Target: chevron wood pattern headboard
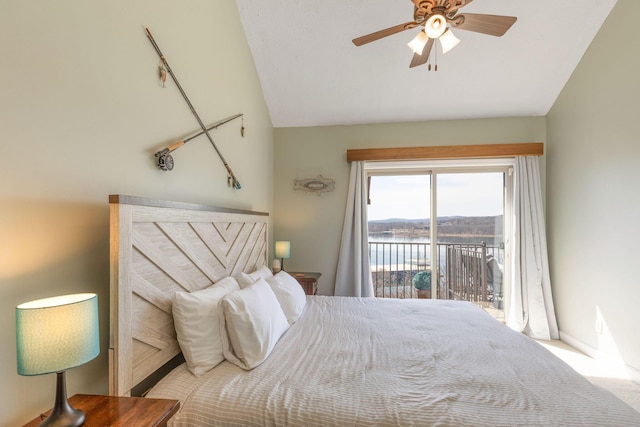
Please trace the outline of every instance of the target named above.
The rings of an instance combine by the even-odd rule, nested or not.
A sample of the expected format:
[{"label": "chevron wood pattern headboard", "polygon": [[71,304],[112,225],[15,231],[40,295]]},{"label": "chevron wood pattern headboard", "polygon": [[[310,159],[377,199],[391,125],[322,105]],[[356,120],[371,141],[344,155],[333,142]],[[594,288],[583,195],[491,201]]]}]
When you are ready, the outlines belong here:
[{"label": "chevron wood pattern headboard", "polygon": [[226,209],[118,195],[111,195],[109,199],[110,207],[110,343],[109,347],[110,395],[130,395],[133,388],[180,353],[171,312],[172,296],[177,291],[196,291],[207,287],[226,276],[232,276],[241,271],[250,272],[267,263],[268,214],[264,213]]}]

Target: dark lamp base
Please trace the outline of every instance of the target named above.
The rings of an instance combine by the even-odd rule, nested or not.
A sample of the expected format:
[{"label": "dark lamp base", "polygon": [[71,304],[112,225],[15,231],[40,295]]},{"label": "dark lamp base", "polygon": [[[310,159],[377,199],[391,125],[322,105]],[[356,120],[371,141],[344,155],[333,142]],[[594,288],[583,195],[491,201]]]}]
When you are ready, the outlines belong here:
[{"label": "dark lamp base", "polygon": [[85,421],[85,414],[80,410],[75,409],[71,408],[71,412],[59,414],[52,412],[38,427],[79,427],[83,425]]},{"label": "dark lamp base", "polygon": [[71,407],[67,400],[66,389],[65,371],[57,373],[56,395],[54,407],[50,415],[40,423],[39,427],[79,427],[83,425],[85,421],[85,414],[80,410]]}]

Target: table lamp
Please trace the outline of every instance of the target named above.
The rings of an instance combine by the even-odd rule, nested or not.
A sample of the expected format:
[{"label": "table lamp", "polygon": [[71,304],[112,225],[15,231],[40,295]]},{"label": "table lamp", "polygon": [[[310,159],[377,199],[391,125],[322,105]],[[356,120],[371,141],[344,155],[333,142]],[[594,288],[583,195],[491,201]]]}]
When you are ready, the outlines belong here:
[{"label": "table lamp", "polygon": [[16,328],[17,368],[18,374],[27,376],[57,373],[57,379],[55,404],[51,414],[39,425],[51,427],[79,427],[85,422],[85,413],[70,406],[67,400],[65,370],[82,365],[94,359],[99,353],[99,327],[97,294],[85,293],[46,298],[21,304],[16,307]]},{"label": "table lamp", "polygon": [[283,260],[290,258],[290,241],[275,241],[275,257],[281,259],[281,270],[284,271],[284,264]]}]

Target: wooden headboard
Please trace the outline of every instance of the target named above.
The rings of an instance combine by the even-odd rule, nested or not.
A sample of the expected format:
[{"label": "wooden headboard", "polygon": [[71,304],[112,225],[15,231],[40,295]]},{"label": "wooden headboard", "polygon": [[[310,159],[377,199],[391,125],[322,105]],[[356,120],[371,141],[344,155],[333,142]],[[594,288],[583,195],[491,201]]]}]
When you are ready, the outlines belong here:
[{"label": "wooden headboard", "polygon": [[180,354],[172,317],[171,304],[175,291],[196,291],[207,287],[224,277],[234,275],[241,271],[250,272],[267,263],[268,233],[268,214],[118,195],[110,195],[109,199],[110,207],[110,343],[109,347],[110,395],[128,396],[137,385]]}]

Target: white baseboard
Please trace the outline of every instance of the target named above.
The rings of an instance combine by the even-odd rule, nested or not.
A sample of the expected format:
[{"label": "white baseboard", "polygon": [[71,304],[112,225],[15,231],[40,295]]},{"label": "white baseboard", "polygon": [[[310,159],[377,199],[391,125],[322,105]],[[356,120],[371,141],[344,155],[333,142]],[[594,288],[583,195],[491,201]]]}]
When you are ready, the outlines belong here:
[{"label": "white baseboard", "polygon": [[560,331],[560,340],[596,360],[623,367],[629,376],[629,379],[638,384],[640,384],[640,371],[628,365],[622,360],[589,345],[564,332]]}]

